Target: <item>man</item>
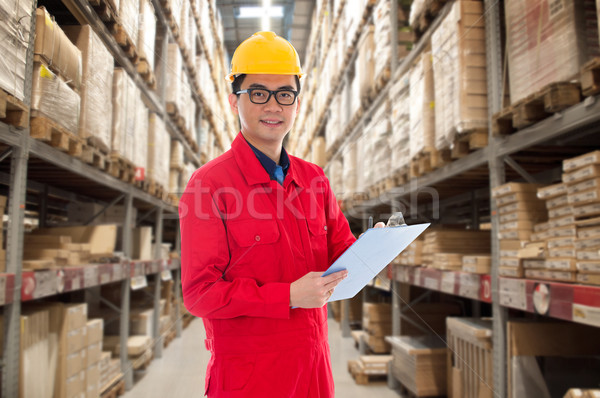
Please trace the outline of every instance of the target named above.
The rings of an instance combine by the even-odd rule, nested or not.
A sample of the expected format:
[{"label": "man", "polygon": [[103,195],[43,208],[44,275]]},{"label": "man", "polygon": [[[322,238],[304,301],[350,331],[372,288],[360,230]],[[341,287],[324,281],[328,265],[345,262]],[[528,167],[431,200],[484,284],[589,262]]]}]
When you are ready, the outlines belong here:
[{"label": "man", "polygon": [[234,91],[229,96],[230,107],[239,117],[241,128],[229,151],[198,169],[191,178],[179,206],[182,244],[182,286],[184,302],[189,312],[203,319],[207,337],[206,344],[212,355],[207,369],[205,394],[211,397],[334,397],[334,392],[327,335],[327,312],[325,304],[338,283],[348,275],[346,270],[324,277],[320,276],[355,240],[330,188],[328,181],[319,167],[288,154],[282,146],[284,138],[291,128],[298,112],[301,70],[298,54],[291,44],[272,32],[259,32],[240,44],[232,59],[232,72],[228,77]]}]

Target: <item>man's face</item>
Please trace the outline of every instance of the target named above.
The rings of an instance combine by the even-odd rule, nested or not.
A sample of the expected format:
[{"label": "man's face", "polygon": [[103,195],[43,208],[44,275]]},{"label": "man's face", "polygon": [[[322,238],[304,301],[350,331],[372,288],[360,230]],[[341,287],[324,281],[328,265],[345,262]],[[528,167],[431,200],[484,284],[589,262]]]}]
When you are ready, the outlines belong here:
[{"label": "man's face", "polygon": [[[248,94],[242,94],[238,97],[234,94],[229,94],[229,101],[233,112],[239,115],[242,131],[248,140],[256,144],[264,143],[269,144],[281,144],[285,136],[290,130],[297,115],[299,104],[299,99],[293,104],[288,106],[280,105],[273,95],[266,104],[255,104],[250,101]],[[245,77],[240,89],[261,88],[274,91],[284,89],[297,91],[295,76],[287,75],[254,75],[250,74]]]}]

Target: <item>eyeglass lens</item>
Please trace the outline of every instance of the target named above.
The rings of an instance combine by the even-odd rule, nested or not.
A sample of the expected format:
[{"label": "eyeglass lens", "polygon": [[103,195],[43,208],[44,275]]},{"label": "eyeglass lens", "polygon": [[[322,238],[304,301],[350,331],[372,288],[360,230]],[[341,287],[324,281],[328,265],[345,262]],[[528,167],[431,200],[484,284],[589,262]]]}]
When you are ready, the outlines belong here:
[{"label": "eyeglass lens", "polygon": [[[259,104],[263,104],[267,102],[270,96],[270,92],[266,90],[258,89],[251,89],[251,92],[249,89],[250,98],[253,103]],[[289,105],[293,104],[295,100],[295,96],[293,91],[282,90],[275,92],[276,101],[282,105]]]}]

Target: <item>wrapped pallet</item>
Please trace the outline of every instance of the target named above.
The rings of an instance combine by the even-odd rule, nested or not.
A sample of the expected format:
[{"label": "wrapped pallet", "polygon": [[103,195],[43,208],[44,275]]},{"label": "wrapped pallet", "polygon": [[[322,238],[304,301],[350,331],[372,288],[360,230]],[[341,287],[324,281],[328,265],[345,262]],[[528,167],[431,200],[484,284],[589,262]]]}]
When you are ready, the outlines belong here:
[{"label": "wrapped pallet", "polygon": [[435,119],[434,108],[434,93],[432,63],[432,59],[431,52],[425,51],[417,60],[411,69],[410,74],[409,90],[410,112],[409,122],[410,126],[410,136],[409,143],[411,159],[424,152],[431,150],[434,146]]},{"label": "wrapped pallet", "polygon": [[450,148],[458,134],[487,129],[487,89],[485,31],[483,12],[483,3],[474,1],[458,1],[453,4],[450,12],[432,35],[433,70],[435,85],[435,145],[438,150]]},{"label": "wrapped pallet", "polygon": [[325,134],[326,142],[326,150],[329,151],[337,141],[342,131],[340,128],[339,119],[339,95],[335,95],[332,100],[329,106],[330,111],[327,119],[326,130],[326,136]]},{"label": "wrapped pallet", "polygon": [[131,79],[125,70],[121,68],[115,68],[113,82],[113,113],[112,130],[111,151],[129,161],[133,162],[134,155],[136,120],[136,112],[138,101],[140,94],[135,82]]},{"label": "wrapped pallet", "polygon": [[184,90],[185,78],[183,71],[183,62],[179,47],[176,43],[170,43],[168,47],[167,74],[166,101],[168,105],[175,106],[180,113],[181,113],[184,107],[185,95],[182,91]]},{"label": "wrapped pallet", "polygon": [[20,397],[27,398],[49,398],[53,397],[53,387],[55,382],[53,373],[56,369],[56,363],[52,364],[50,358],[50,351],[56,348],[56,342],[52,343],[50,339],[50,313],[46,310],[24,309],[20,319],[20,354],[21,358],[20,365]]},{"label": "wrapped pallet", "polygon": [[409,94],[409,75],[405,74],[396,82],[392,86],[390,92],[390,101],[392,105],[391,116],[391,121],[392,133],[390,142],[391,152],[391,170],[395,171],[408,166],[410,162],[409,131],[410,131],[409,124],[410,111]]},{"label": "wrapped pallet", "polygon": [[165,188],[169,187],[169,159],[171,139],[164,122],[159,116],[152,112],[149,117],[148,152],[148,159],[147,175],[158,184]]},{"label": "wrapped pallet", "polygon": [[376,5],[373,12],[374,28],[374,37],[376,37],[373,56],[374,60],[374,75],[370,77],[371,79],[380,77],[387,68],[389,72],[392,48],[391,35],[391,0],[379,0]]},{"label": "wrapped pallet", "polygon": [[357,146],[356,142],[353,142],[349,144],[349,147],[343,153],[343,190],[346,195],[350,195],[357,191],[357,167],[356,163],[357,157]]},{"label": "wrapped pallet", "polygon": [[419,17],[426,11],[426,1],[424,0],[414,0],[411,4],[410,12],[409,17],[409,23],[411,26],[415,26],[417,22]]},{"label": "wrapped pallet", "polygon": [[114,59],[98,36],[88,24],[83,26],[73,26],[65,27],[65,33],[77,46],[81,52],[83,70],[81,92],[81,107],[79,129],[79,136],[92,142],[98,147],[108,153],[111,144],[112,96],[114,65]]},{"label": "wrapped pallet", "polygon": [[319,166],[323,168],[327,162],[326,155],[324,137],[322,136],[318,136],[313,140],[312,147],[312,162]]},{"label": "wrapped pallet", "polygon": [[36,28],[34,52],[38,60],[44,63],[48,66],[64,80],[69,86],[79,90],[81,84],[82,70],[82,61],[81,52],[68,38],[44,7],[41,7],[36,10]]},{"label": "wrapped pallet", "polygon": [[141,55],[141,56],[147,60],[150,70],[154,70],[155,52],[156,22],[156,17],[154,8],[150,0],[140,0],[139,7],[140,11],[139,18],[139,28],[137,44],[138,51]]},{"label": "wrapped pallet", "polygon": [[119,8],[119,12],[118,12],[121,25],[127,35],[133,44],[137,46],[138,40],[139,19],[140,11],[140,0],[120,0]]},{"label": "wrapped pallet", "polygon": [[187,47],[189,52],[190,60],[194,60],[196,56],[196,47],[197,27],[195,19],[191,12],[187,15],[188,21],[188,26],[186,38]]},{"label": "wrapped pallet", "polygon": [[149,112],[140,95],[136,96],[135,115],[134,143],[133,150],[132,161],[135,167],[145,168],[147,164],[148,153],[145,144],[148,140],[149,120]]},{"label": "wrapped pallet", "polygon": [[359,46],[356,64],[357,77],[359,80],[361,98],[367,96],[370,92],[375,80],[374,77],[375,56],[374,26],[370,25],[363,32],[359,41]]},{"label": "wrapped pallet", "polygon": [[592,34],[585,22],[586,16],[586,8],[595,8],[592,0],[582,0],[559,2],[548,0],[506,0],[505,7],[507,34],[507,52],[511,102],[514,103],[554,82],[568,81],[578,76],[581,68],[589,58],[598,54],[598,34]]},{"label": "wrapped pallet", "polygon": [[183,39],[184,48],[188,48],[189,50],[187,38],[189,27],[189,20],[188,16],[191,14],[191,4],[189,0],[184,0],[181,4],[181,9],[179,14],[174,14],[173,16],[177,21],[179,28],[179,33]]},{"label": "wrapped pallet", "polygon": [[31,107],[32,111],[36,111],[41,115],[55,122],[73,134],[77,134],[79,128],[80,98],[78,94],[56,75],[44,65],[40,63],[35,63],[33,70],[33,79],[32,100]]},{"label": "wrapped pallet", "polygon": [[33,5],[33,1],[0,0],[0,15],[4,15],[0,20],[0,35],[3,39],[0,42],[0,50],[3,55],[3,62],[0,63],[0,88],[22,101],[24,100],[24,89],[26,62],[26,55],[29,44],[29,38],[31,26],[31,16]]},{"label": "wrapped pallet", "polygon": [[182,142],[178,140],[172,140],[170,150],[170,168],[173,169],[182,170],[184,167],[184,150]]}]

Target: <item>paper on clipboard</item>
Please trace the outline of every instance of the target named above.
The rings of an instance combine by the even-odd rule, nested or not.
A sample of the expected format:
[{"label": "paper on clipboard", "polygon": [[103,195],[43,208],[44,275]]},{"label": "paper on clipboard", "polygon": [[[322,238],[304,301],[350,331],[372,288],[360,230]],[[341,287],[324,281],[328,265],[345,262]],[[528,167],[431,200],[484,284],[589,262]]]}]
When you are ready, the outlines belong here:
[{"label": "paper on clipboard", "polygon": [[338,284],[328,302],[352,298],[371,280],[380,272],[431,224],[427,223],[408,226],[403,226],[380,228],[373,228],[368,230],[334,262],[322,276],[326,276],[332,273],[346,269],[348,273],[348,277]]}]

